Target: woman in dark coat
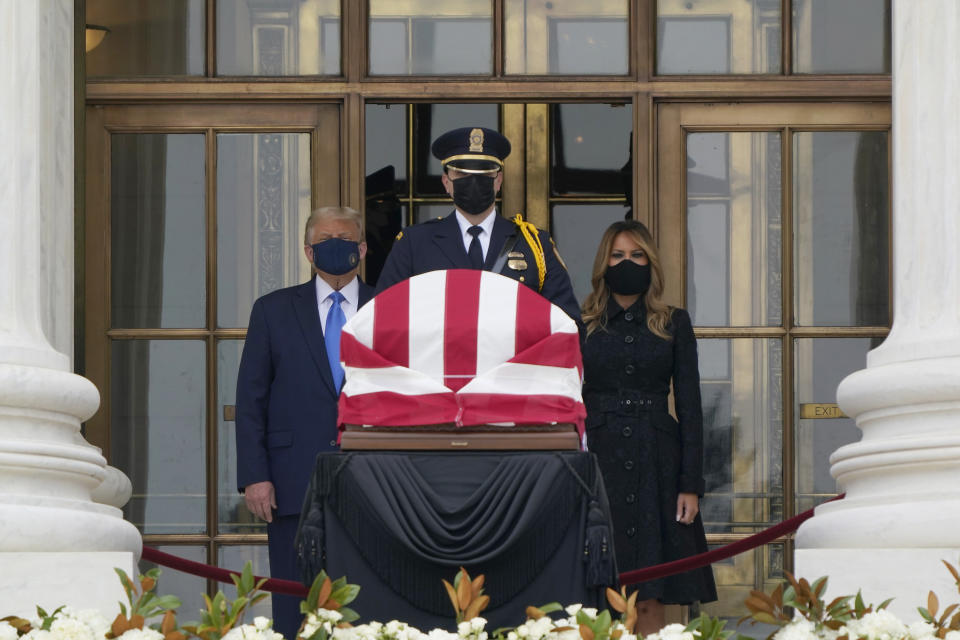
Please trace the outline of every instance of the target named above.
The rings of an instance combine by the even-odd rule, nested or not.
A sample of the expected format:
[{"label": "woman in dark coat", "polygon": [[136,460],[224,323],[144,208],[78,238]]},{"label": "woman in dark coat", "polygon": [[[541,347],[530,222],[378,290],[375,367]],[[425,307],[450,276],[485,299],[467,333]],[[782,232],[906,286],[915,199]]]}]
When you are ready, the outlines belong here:
[{"label": "woman in dark coat", "polygon": [[[652,238],[644,225],[635,221],[616,222],[604,233],[594,264],[591,293],[586,300],[582,312],[587,334],[583,344],[584,376],[583,394],[587,412],[587,446],[598,458],[611,506],[618,568],[622,572],[664,563],[706,551],[706,540],[698,503],[704,491],[702,452],[702,416],[696,343],[689,315],[684,309],[668,307],[661,299],[664,279]],[[638,585],[639,631],[646,635],[664,626],[664,605],[714,601],[717,594],[710,566]],[[672,381],[677,421],[668,412],[668,398]]]}]

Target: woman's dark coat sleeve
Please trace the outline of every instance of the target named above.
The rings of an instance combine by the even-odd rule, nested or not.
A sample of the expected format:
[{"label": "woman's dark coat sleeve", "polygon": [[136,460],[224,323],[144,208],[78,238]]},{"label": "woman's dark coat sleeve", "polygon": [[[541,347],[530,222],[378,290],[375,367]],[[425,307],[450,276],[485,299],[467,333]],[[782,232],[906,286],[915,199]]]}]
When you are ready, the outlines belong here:
[{"label": "woman's dark coat sleeve", "polygon": [[703,475],[703,424],[697,349],[697,345],[689,315],[685,309],[676,309],[672,315],[674,337],[673,344],[674,353],[672,374],[676,414],[679,423],[682,446],[681,471],[678,482],[678,493],[694,493],[702,497],[705,490]]}]

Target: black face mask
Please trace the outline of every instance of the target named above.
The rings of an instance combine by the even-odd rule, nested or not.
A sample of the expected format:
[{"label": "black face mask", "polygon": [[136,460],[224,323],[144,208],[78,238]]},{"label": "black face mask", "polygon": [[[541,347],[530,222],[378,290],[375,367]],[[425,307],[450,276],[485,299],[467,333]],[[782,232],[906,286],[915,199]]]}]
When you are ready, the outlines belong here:
[{"label": "black face mask", "polygon": [[651,272],[650,265],[640,265],[629,259],[625,259],[617,264],[608,268],[603,279],[614,293],[622,295],[645,295],[650,286],[651,280]]},{"label": "black face mask", "polygon": [[481,174],[469,174],[452,181],[453,189],[452,197],[455,204],[462,212],[473,215],[482,213],[488,209],[494,204],[496,193],[494,185],[495,177]]}]

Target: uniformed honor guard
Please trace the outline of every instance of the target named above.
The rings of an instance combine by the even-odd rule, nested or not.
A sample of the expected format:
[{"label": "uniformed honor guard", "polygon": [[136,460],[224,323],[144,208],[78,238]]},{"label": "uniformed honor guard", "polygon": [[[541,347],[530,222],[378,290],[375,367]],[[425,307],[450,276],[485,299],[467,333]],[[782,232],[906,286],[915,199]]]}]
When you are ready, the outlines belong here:
[{"label": "uniformed honor guard", "polygon": [[431,151],[443,165],[442,183],[455,204],[455,210],[447,216],[412,226],[398,234],[377,282],[377,292],[414,275],[441,269],[466,268],[489,270],[519,280],[551,301],[580,323],[580,312],[567,271],[548,233],[523,220],[520,214],[508,220],[496,214],[495,199],[503,180],[503,161],[511,151],[510,141],[495,130],[478,127],[464,127],[447,132],[434,141]]}]

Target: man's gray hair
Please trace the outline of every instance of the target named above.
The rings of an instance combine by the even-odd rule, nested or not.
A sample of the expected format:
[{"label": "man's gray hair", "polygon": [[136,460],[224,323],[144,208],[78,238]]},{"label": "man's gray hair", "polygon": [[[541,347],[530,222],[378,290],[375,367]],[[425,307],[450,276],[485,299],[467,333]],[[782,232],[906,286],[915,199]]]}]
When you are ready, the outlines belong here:
[{"label": "man's gray hair", "polygon": [[364,233],[362,216],[358,210],[348,207],[325,206],[312,211],[305,224],[304,237],[304,244],[308,246],[310,229],[321,220],[347,220],[352,222],[357,226],[360,241],[364,241]]}]

